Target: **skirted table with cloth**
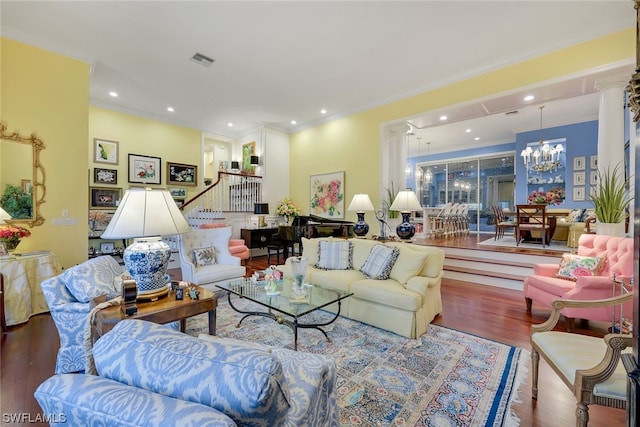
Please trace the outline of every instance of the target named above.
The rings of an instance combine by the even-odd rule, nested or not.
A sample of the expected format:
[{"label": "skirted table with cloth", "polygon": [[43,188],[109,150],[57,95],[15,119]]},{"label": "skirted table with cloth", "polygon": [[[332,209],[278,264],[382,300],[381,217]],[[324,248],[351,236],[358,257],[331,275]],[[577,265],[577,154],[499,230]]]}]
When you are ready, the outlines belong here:
[{"label": "skirted table with cloth", "polygon": [[0,259],[0,272],[4,277],[4,295],[6,323],[9,326],[27,322],[31,316],[50,311],[40,287],[41,282],[56,275],[61,271],[61,267],[55,255],[49,251],[31,255],[13,256],[6,258]]}]

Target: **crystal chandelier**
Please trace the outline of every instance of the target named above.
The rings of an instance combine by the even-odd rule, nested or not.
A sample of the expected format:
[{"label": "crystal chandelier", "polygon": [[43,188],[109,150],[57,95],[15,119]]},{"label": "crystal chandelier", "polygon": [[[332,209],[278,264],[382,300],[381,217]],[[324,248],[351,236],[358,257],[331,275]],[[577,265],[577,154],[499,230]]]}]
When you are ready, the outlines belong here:
[{"label": "crystal chandelier", "polygon": [[[417,165],[416,164],[415,177],[416,181],[421,181],[423,177],[423,169]],[[417,138],[418,142],[418,148],[419,148],[418,152],[418,156],[421,157],[421,140],[422,138],[418,136]]]},{"label": "crystal chandelier", "polygon": [[564,150],[563,144],[558,144],[555,146],[551,146],[548,142],[543,140],[542,134],[543,130],[542,123],[542,110],[545,106],[540,106],[540,140],[538,146],[535,150],[530,146],[523,150],[520,155],[523,159],[524,165],[528,170],[540,172],[555,170],[561,165],[560,158],[561,154]]},{"label": "crystal chandelier", "polygon": [[[422,182],[426,184],[431,184],[433,179],[433,172],[432,172],[430,167],[427,166],[427,170],[422,173]],[[432,142],[428,141],[426,142],[427,146],[427,159],[429,155],[429,148],[431,143]],[[422,172],[422,167],[421,170]]]}]

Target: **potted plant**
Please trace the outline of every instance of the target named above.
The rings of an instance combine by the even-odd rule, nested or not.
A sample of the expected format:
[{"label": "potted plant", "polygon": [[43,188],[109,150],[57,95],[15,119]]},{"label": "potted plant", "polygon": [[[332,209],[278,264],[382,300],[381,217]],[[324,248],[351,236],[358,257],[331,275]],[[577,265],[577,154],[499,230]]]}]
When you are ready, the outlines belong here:
[{"label": "potted plant", "polygon": [[618,236],[624,236],[624,222],[628,214],[627,210],[633,198],[629,194],[627,189],[628,185],[628,180],[621,175],[620,166],[618,163],[613,170],[607,168],[603,171],[598,171],[597,183],[591,191],[589,199],[593,203],[598,224],[597,230],[599,234]]}]

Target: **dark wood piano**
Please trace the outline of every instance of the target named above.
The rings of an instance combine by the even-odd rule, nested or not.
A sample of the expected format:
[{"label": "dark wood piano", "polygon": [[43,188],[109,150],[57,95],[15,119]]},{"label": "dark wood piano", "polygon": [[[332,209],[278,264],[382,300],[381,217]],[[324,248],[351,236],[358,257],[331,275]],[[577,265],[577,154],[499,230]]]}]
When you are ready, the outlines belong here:
[{"label": "dark wood piano", "polygon": [[331,237],[348,238],[356,237],[353,228],[355,223],[347,221],[332,220],[312,215],[308,216],[296,216],[291,226],[279,226],[277,233],[272,236],[272,240],[283,247],[284,259],[286,260],[290,253],[293,253],[294,245],[300,245],[297,247],[302,248],[301,238]]}]

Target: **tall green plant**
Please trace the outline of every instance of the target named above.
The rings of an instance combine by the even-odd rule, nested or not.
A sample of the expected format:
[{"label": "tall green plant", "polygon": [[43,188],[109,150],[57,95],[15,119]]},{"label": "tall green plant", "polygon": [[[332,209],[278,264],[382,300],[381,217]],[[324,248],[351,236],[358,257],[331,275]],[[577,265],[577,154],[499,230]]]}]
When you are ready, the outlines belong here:
[{"label": "tall green plant", "polygon": [[592,191],[589,197],[594,206],[596,215],[598,222],[605,223],[620,223],[625,220],[627,213],[627,209],[633,198],[629,194],[627,190],[628,185],[628,181],[620,176],[620,166],[618,163],[612,171],[608,168],[602,172],[598,171],[598,178],[596,186]]},{"label": "tall green plant", "polygon": [[399,212],[390,210],[390,208],[398,193],[398,189],[395,189],[393,180],[390,187],[385,187],[386,195],[386,200],[383,200],[383,206],[384,210],[387,214],[388,218],[394,219],[399,217]]}]

